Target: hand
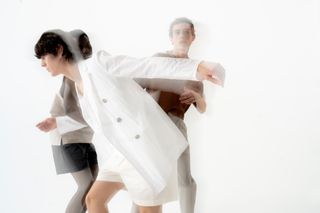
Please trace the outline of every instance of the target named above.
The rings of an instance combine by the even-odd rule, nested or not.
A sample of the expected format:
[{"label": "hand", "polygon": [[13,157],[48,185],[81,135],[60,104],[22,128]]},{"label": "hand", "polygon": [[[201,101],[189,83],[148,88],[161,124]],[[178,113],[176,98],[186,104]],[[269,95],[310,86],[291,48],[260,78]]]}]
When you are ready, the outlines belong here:
[{"label": "hand", "polygon": [[51,117],[49,118],[48,118],[37,124],[36,127],[37,127],[42,131],[47,132],[52,130],[53,129],[57,128],[56,119],[57,118]]},{"label": "hand", "polygon": [[197,78],[200,80],[206,80],[210,81],[215,84],[222,86],[224,85],[225,73],[225,71],[223,67],[219,64],[207,62],[204,61],[199,64],[197,71]]},{"label": "hand", "polygon": [[184,87],[184,92],[180,95],[179,99],[181,103],[187,104],[191,104],[195,102],[202,97],[201,96],[201,95],[193,90],[191,89],[187,89],[189,88]]}]

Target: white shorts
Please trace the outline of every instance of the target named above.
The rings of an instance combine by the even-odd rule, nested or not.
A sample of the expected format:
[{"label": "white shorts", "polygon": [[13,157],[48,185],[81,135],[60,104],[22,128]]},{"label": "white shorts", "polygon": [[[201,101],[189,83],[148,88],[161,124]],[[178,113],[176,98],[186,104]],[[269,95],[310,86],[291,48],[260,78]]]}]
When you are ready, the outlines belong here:
[{"label": "white shorts", "polygon": [[178,198],[177,179],[176,170],[168,184],[163,191],[156,195],[154,193],[151,187],[130,163],[126,159],[123,155],[116,150],[114,150],[108,160],[103,166],[103,168],[99,168],[98,176],[96,180],[98,181],[119,182],[123,183],[131,198],[134,203],[139,206],[154,206],[161,205],[168,202],[177,200]]}]

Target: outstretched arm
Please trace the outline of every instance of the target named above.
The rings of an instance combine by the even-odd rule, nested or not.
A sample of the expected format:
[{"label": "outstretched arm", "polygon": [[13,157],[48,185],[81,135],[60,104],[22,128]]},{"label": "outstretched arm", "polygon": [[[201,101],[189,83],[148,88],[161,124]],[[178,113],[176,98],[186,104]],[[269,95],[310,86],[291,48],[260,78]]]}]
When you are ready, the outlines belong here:
[{"label": "outstretched arm", "polygon": [[197,60],[176,58],[160,57],[139,58],[134,58],[126,56],[112,56],[104,51],[99,51],[97,54],[97,60],[104,70],[107,70],[110,74],[122,77],[141,78],[160,78],[169,79],[192,80],[207,80],[217,84],[223,86],[224,78],[224,69],[220,64],[207,62],[201,62]]}]

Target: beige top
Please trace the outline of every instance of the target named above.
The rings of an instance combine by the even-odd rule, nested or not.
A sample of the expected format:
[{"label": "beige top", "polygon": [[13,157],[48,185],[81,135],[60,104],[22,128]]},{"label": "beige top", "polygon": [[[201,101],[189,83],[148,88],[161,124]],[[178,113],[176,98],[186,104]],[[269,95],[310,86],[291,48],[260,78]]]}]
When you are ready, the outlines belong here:
[{"label": "beige top", "polygon": [[[57,145],[61,141],[56,138],[60,135],[63,144],[78,143],[91,143],[93,135],[93,131],[87,124],[84,120],[80,107],[78,99],[75,88],[74,82],[64,77],[62,85],[59,92],[55,98],[50,113],[52,116],[57,117],[57,122],[58,128],[53,131],[52,134],[54,136],[52,140],[53,145]],[[67,125],[73,125],[69,122],[65,122],[61,124],[61,128],[59,125],[58,118],[61,116],[67,116],[73,120],[81,125],[78,129],[71,131],[64,131],[62,134],[58,132],[60,128],[68,129]]]}]

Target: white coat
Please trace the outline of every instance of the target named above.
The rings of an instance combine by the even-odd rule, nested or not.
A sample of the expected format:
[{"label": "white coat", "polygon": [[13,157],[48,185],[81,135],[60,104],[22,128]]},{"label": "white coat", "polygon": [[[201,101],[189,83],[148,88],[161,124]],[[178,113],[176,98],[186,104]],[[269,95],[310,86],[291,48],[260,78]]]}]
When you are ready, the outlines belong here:
[{"label": "white coat", "polygon": [[200,61],[187,59],[176,59],[160,57],[137,59],[124,56],[111,56],[102,50],[94,54],[92,58],[82,61],[78,65],[83,83],[83,96],[79,95],[80,103],[84,118],[94,131],[101,134],[129,161],[149,184],[153,189],[156,194],[163,190],[175,167],[177,159],[187,146],[187,142],[182,134],[149,94],[142,89],[132,78],[151,78],[155,77],[160,78],[170,78],[196,80],[196,70]]}]

